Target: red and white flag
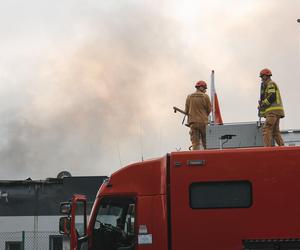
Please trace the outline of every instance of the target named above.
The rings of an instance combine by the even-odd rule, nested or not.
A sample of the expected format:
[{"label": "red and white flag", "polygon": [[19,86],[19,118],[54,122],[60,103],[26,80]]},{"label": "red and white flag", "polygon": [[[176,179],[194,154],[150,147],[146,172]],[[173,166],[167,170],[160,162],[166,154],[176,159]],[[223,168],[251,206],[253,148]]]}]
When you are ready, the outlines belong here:
[{"label": "red and white flag", "polygon": [[214,70],[212,70],[211,77],[211,97],[212,109],[211,124],[215,124],[222,125],[223,123],[223,122],[220,110],[218,99],[215,87],[214,78]]}]

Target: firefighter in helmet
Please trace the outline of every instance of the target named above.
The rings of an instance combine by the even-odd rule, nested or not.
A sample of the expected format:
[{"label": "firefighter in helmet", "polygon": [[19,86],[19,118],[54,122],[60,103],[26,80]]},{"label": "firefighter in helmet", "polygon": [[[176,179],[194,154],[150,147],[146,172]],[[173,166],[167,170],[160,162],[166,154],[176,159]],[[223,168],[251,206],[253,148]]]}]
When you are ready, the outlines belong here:
[{"label": "firefighter in helmet", "polygon": [[211,103],[209,97],[206,93],[207,86],[206,82],[201,80],[195,84],[196,91],[193,93],[187,96],[186,101],[185,107],[185,111],[188,115],[188,124],[190,128],[190,138],[192,145],[192,150],[200,150],[200,144],[202,143],[203,148],[206,149],[206,127],[208,123],[208,117],[211,111]]},{"label": "firefighter in helmet", "polygon": [[271,146],[274,139],[278,146],[283,146],[284,142],[281,136],[279,127],[280,119],[284,117],[284,112],[283,105],[279,89],[277,85],[271,78],[272,74],[271,70],[266,68],[260,71],[260,78],[262,79],[261,90],[261,94],[258,107],[259,111],[259,116],[266,118],[263,127],[263,140],[264,146],[269,147]]}]

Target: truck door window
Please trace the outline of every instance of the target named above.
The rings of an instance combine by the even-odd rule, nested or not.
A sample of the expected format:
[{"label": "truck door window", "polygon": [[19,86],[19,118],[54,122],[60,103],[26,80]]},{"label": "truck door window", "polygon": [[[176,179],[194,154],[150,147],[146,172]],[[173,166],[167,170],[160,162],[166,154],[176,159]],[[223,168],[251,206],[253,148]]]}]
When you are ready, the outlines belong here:
[{"label": "truck door window", "polygon": [[218,181],[216,182],[202,182],[192,183],[190,186],[190,207],[196,209],[221,208],[249,208],[252,204],[252,184],[248,181]]},{"label": "truck door window", "polygon": [[135,200],[130,198],[116,198],[108,197],[101,200],[94,226],[93,237],[93,250],[113,250],[124,249],[133,250],[135,245],[134,243],[135,239],[135,228],[134,224],[135,220]]},{"label": "truck door window", "polygon": [[124,230],[126,234],[130,235],[134,235],[135,216],[135,204],[131,204],[128,206],[128,210],[126,216],[125,225]]},{"label": "truck door window", "polygon": [[84,202],[80,201],[79,200],[76,204],[75,224],[75,227],[77,235],[79,238],[84,236],[86,234],[85,229],[84,222],[85,218],[84,209]]}]

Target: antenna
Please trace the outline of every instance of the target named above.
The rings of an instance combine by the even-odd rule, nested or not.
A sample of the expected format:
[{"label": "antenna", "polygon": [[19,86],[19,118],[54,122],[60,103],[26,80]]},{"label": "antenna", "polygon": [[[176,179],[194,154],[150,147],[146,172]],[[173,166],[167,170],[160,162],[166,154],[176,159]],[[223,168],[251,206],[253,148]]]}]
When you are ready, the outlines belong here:
[{"label": "antenna", "polygon": [[139,122],[139,132],[140,146],[141,160],[142,161],[144,161],[143,152],[143,147],[142,134],[142,130],[141,119]]},{"label": "antenna", "polygon": [[163,146],[163,132],[162,123],[160,123],[159,138],[159,154],[161,155],[164,153],[162,152]]},{"label": "antenna", "polygon": [[114,142],[116,145],[116,147],[118,155],[119,160],[120,168],[122,167],[121,154],[120,153],[119,142],[116,136],[113,137],[115,137]]},{"label": "antenna", "polygon": [[120,153],[119,144],[118,140],[116,141],[117,147],[118,157],[119,159],[120,167],[122,167],[121,154]]}]

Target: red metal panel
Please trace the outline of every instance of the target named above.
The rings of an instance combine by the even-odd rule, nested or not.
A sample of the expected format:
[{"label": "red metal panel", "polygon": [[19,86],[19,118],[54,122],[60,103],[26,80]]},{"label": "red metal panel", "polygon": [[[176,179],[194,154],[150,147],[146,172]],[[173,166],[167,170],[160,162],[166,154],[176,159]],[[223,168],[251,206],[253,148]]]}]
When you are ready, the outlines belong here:
[{"label": "red metal panel", "polygon": [[[197,250],[201,249],[208,250],[242,250],[242,239],[277,239],[300,238],[300,219],[299,215],[300,207],[300,148],[277,147],[277,148],[222,150],[212,150],[192,152],[180,152],[171,154],[171,214],[172,236],[172,250]],[[250,208],[210,209],[191,209],[189,205],[189,188],[191,183],[205,181],[231,181],[233,180],[248,180],[252,183],[253,203]],[[205,166],[187,166],[187,160],[205,160]]]},{"label": "red metal panel", "polygon": [[[137,219],[136,223],[137,227],[137,234],[139,234],[140,226],[143,226],[147,231],[143,233],[145,234],[151,234],[153,239],[154,229],[155,231],[155,229],[153,221],[153,212],[152,214],[154,207],[153,200],[152,196],[140,197],[138,198],[137,209],[137,215],[136,213]],[[156,248],[153,248],[153,244],[149,244],[147,245],[137,245],[137,250],[153,250]]]},{"label": "red metal panel", "polygon": [[113,174],[112,175],[107,184],[103,184],[101,195],[108,195],[128,193],[135,193],[140,196],[145,195],[154,195],[165,194],[166,186],[166,170],[165,166],[166,162],[166,157],[155,159],[133,164],[121,169]]},{"label": "red metal panel", "polygon": [[153,238],[153,246],[155,250],[167,250],[168,248],[168,234],[167,230],[168,222],[167,214],[166,197],[165,195],[161,196],[154,196],[153,199],[153,208],[152,210],[153,218],[152,218],[155,230],[154,229]]},{"label": "red metal panel", "polygon": [[[156,159],[142,162],[130,165],[114,173],[111,177],[108,182],[103,184],[98,191],[97,197],[93,206],[88,227],[88,234],[91,239],[95,220],[101,200],[100,197],[107,196],[128,196],[137,197],[136,210],[136,231],[138,235],[140,225],[145,225],[147,228],[147,234],[151,234],[153,239],[152,244],[137,245],[137,250],[167,250],[167,218],[166,195],[166,167],[167,161],[166,157]],[[89,246],[91,249],[92,243],[90,240]]]}]

